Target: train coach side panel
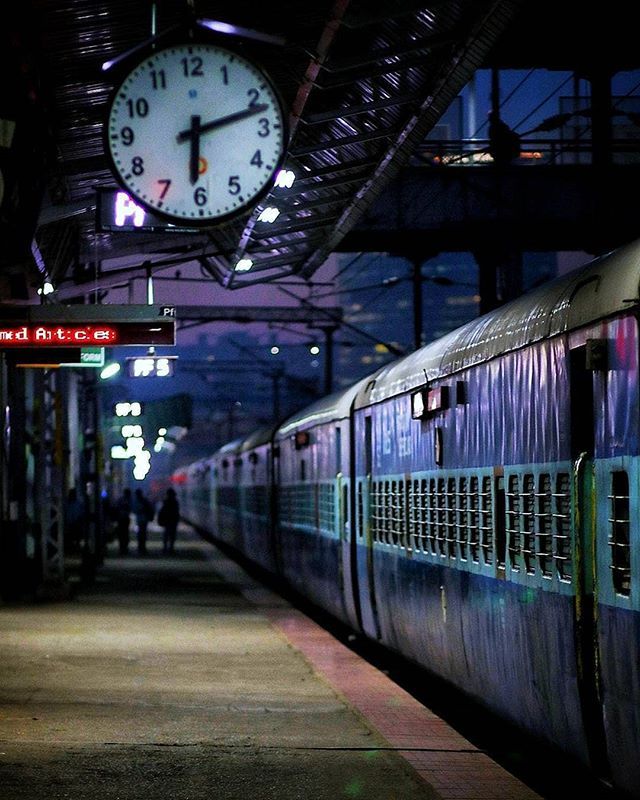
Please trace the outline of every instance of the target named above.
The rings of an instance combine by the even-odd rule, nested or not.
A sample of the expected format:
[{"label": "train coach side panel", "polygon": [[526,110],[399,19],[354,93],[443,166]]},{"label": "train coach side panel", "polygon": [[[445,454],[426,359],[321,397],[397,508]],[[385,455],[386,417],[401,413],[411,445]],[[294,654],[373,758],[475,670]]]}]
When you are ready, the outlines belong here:
[{"label": "train coach side panel", "polygon": [[349,621],[344,595],[343,560],[341,533],[336,523],[341,494],[339,481],[336,476],[340,466],[336,443],[336,422],[307,429],[308,438],[305,443],[296,445],[295,436],[279,440],[279,554],[282,574],[295,589],[344,621]]},{"label": "train coach side panel", "polygon": [[[559,575],[565,562],[571,516],[566,341],[559,337],[484,364],[432,385],[447,386],[449,402],[426,419],[411,419],[411,394],[401,394],[356,412],[356,442],[365,441],[366,415],[371,416],[372,448],[369,506],[364,512],[371,544],[373,600],[381,640],[455,684],[500,713],[585,759],[574,644],[574,605],[571,575]],[[565,496],[563,521],[568,537],[551,538],[559,495]],[[525,544],[541,556],[525,565],[522,555],[525,525],[531,524],[534,537]],[[366,459],[363,454],[357,462],[357,478],[364,479]],[[530,512],[520,506],[530,500],[533,505]]]}]

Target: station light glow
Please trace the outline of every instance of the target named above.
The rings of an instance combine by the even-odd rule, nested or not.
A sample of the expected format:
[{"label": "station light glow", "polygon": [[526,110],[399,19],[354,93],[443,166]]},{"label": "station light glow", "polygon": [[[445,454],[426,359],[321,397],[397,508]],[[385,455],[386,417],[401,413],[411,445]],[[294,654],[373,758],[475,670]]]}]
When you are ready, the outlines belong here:
[{"label": "station light glow", "polygon": [[116,375],[120,370],[120,363],[114,362],[105,366],[100,373],[100,379],[104,380],[108,379]]},{"label": "station light glow", "polygon": [[278,172],[274,185],[274,186],[278,188],[290,188],[292,187],[296,177],[295,173],[291,170],[283,169]]},{"label": "station light glow", "polygon": [[267,206],[262,210],[258,216],[257,220],[260,222],[273,223],[277,219],[280,214],[280,210],[278,208],[271,206]]},{"label": "station light glow", "polygon": [[249,258],[243,258],[239,259],[235,266],[235,272],[245,272],[250,271],[253,266],[253,261]]}]

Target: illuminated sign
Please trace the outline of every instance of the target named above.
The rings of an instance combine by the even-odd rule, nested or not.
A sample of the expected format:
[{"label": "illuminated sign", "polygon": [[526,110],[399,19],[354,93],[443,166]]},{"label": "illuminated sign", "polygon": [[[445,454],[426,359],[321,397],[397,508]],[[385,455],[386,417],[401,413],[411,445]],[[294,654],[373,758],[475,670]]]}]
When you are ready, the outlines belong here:
[{"label": "illuminated sign", "polygon": [[428,390],[424,389],[419,390],[411,395],[411,406],[412,418],[417,419],[422,419],[433,415],[449,408],[449,386],[440,386]]},{"label": "illuminated sign", "polygon": [[119,189],[106,189],[102,188],[97,190],[96,203],[96,228],[98,232],[126,231],[151,232],[156,231],[182,233],[202,233],[196,229],[178,225],[173,225],[141,207],[126,193]]},{"label": "illuminated sign", "polygon": [[168,377],[173,376],[175,367],[176,356],[146,356],[142,357],[127,358],[127,372],[130,377]]},{"label": "illuminated sign", "polygon": [[139,402],[135,401],[133,402],[120,402],[115,404],[114,409],[115,415],[120,417],[125,416],[140,416],[143,412],[143,405]]},{"label": "illuminated sign", "polygon": [[118,331],[111,326],[98,326],[86,325],[74,326],[44,325],[32,326],[24,325],[17,328],[6,328],[0,327],[0,347],[19,346],[44,346],[63,347],[67,346],[76,347],[81,344],[94,345],[114,345],[118,343]]},{"label": "illuminated sign", "polygon": [[103,347],[82,347],[80,353],[80,358],[79,362],[69,361],[68,359],[61,363],[61,366],[93,368],[100,368],[104,366],[105,360],[105,352]]},{"label": "illuminated sign", "polygon": [[[40,306],[0,306],[0,349],[10,349],[24,347],[52,348],[105,347],[133,345],[175,345],[175,306],[162,306],[134,305],[128,306],[102,305],[44,305]],[[72,360],[66,357],[65,362]]]}]

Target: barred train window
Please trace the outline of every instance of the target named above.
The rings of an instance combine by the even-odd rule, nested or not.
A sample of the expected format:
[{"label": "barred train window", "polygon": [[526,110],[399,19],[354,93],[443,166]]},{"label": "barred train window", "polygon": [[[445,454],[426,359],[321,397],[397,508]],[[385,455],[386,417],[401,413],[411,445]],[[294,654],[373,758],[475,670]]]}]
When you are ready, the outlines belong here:
[{"label": "barred train window", "polygon": [[460,560],[467,561],[468,557],[467,549],[468,541],[468,521],[467,517],[468,511],[467,493],[468,489],[467,477],[460,477],[459,482],[457,496],[457,510],[456,535],[459,551]]},{"label": "barred train window", "polygon": [[456,558],[456,483],[456,479],[452,477],[447,480],[446,489],[446,522],[445,535],[448,557],[454,559]]},{"label": "barred train window", "polygon": [[609,545],[611,549],[611,566],[613,585],[616,593],[625,596],[630,596],[631,575],[630,564],[630,513],[629,480],[626,471],[612,471],[611,476],[610,513],[609,522],[610,526],[609,535]]},{"label": "barred train window", "polygon": [[539,566],[543,576],[547,577],[551,577],[552,543],[551,516],[551,482],[550,475],[546,474],[539,475],[539,490],[537,494],[537,517],[538,521],[537,540]]},{"label": "barred train window", "polygon": [[482,542],[483,559],[485,564],[493,564],[493,515],[491,485],[491,480],[490,476],[484,476],[481,482],[482,490],[480,494],[480,511],[479,513]]},{"label": "barred train window", "polygon": [[522,528],[523,532],[522,541],[522,550],[524,557],[526,572],[529,574],[536,574],[535,522],[534,475],[528,474],[524,476],[522,496]]},{"label": "barred train window", "polygon": [[506,528],[509,556],[512,572],[519,572],[522,549],[522,538],[520,522],[520,512],[519,475],[509,475],[506,497]]},{"label": "barred train window", "polygon": [[480,509],[478,487],[479,483],[477,475],[470,478],[470,491],[469,538],[471,558],[474,563],[479,563],[480,533],[480,520],[479,507]]},{"label": "barred train window", "polygon": [[570,477],[568,473],[559,473],[556,477],[556,490],[554,494],[555,548],[555,555],[559,580],[570,582],[573,574],[571,536],[571,510]]}]

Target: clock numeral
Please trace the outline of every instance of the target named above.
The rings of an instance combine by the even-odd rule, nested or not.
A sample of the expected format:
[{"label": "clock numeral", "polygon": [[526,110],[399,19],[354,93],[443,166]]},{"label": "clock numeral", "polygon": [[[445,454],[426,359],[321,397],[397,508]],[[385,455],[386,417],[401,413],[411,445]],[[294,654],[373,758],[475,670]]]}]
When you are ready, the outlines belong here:
[{"label": "clock numeral", "polygon": [[141,176],[144,172],[144,162],[142,157],[137,156],[132,158],[131,165],[132,163],[131,172],[136,176]]},{"label": "clock numeral", "polygon": [[204,73],[202,69],[203,59],[198,56],[191,56],[193,57],[180,59],[183,67],[183,73],[185,77],[200,76],[204,76]]},{"label": "clock numeral", "polygon": [[137,116],[142,117],[146,117],[149,111],[149,105],[145,98],[138,98],[135,102],[131,99],[127,99],[126,103],[129,115],[132,119]]},{"label": "clock numeral", "polygon": [[158,179],[156,183],[165,184],[163,188],[160,195],[160,200],[164,199],[168,191],[172,181],[169,179]]},{"label": "clock numeral", "polygon": [[222,72],[223,80],[224,85],[228,85],[229,83],[228,69],[226,65],[224,65],[220,67],[220,71]]},{"label": "clock numeral", "polygon": [[263,117],[258,120],[258,123],[260,127],[258,131],[258,135],[263,138],[270,136],[271,131],[270,127],[270,123],[268,119]]},{"label": "clock numeral", "polygon": [[135,137],[132,128],[125,126],[120,130],[120,135],[123,145],[130,146],[134,141]]},{"label": "clock numeral", "polygon": [[264,162],[263,161],[260,150],[257,150],[251,159],[250,164],[257,166],[258,168],[262,168]]},{"label": "clock numeral", "polygon": [[258,104],[258,102],[260,95],[258,89],[252,88],[247,91],[247,93],[250,99],[249,104],[250,108]]},{"label": "clock numeral", "polygon": [[152,87],[154,90],[161,89],[166,89],[166,76],[164,68],[159,70],[151,70],[150,74],[152,81]]},{"label": "clock numeral", "polygon": [[207,202],[207,197],[206,190],[202,187],[198,187],[194,192],[194,201],[197,206],[204,206]]},{"label": "clock numeral", "polygon": [[241,187],[239,181],[239,176],[235,175],[229,176],[228,186],[228,190],[230,194],[234,195],[238,195],[241,191]]}]

